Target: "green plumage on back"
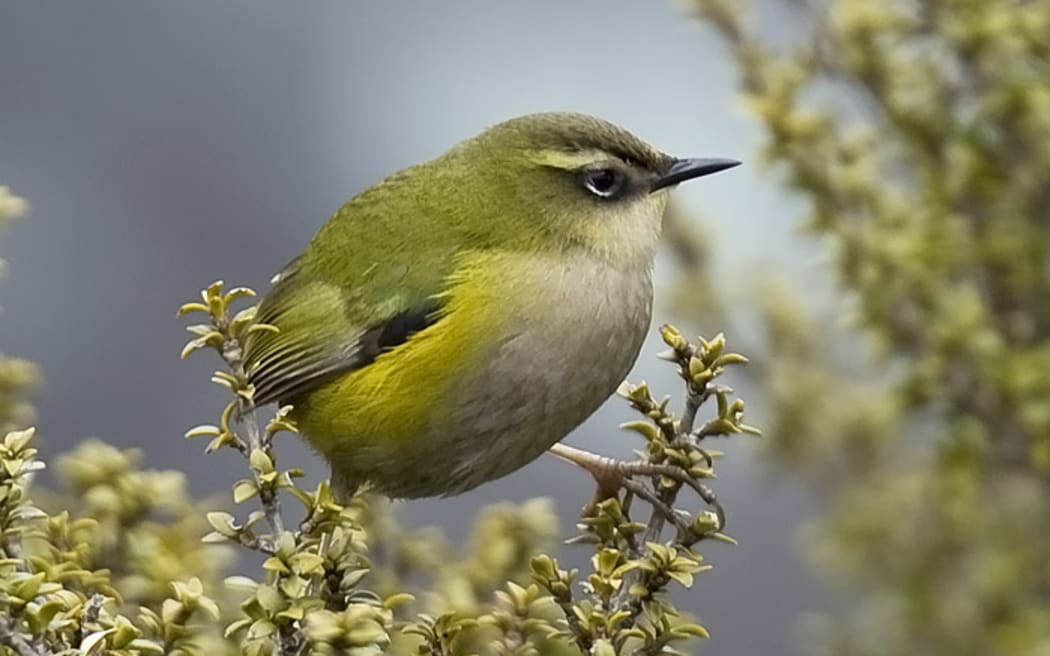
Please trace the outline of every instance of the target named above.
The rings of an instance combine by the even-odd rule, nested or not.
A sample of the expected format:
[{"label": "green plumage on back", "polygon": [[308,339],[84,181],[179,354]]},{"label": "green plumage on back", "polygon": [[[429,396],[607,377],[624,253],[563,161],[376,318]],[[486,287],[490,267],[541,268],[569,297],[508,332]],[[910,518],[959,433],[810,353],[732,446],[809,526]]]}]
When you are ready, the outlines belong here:
[{"label": "green plumage on back", "polygon": [[[372,188],[344,205],[317,234],[306,251],[277,275],[275,285],[259,306],[258,321],[276,326],[279,332],[260,332],[249,342],[246,355],[250,376],[257,389],[257,403],[286,402],[341,374],[375,360],[383,327],[402,314],[436,310],[435,296],[442,292],[442,281],[449,275],[456,250],[455,241],[446,233],[451,221],[431,218],[440,208],[419,206],[419,197],[404,196],[404,187],[391,181]],[[381,210],[395,198],[405,211],[395,215]],[[419,227],[427,227],[426,239],[416,240]],[[419,166],[400,177],[420,174]]]}]

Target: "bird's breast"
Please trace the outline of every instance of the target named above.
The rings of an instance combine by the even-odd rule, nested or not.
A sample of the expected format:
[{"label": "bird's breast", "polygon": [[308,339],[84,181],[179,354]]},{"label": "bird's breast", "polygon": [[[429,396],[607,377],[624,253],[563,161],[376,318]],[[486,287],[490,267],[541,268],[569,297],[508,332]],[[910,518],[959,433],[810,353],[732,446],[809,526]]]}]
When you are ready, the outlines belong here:
[{"label": "bird's breast", "polygon": [[[483,302],[474,305],[477,332],[471,367],[463,371],[447,415],[434,428],[430,457],[446,461],[442,474],[453,491],[461,491],[506,474],[532,461],[588,417],[612,394],[634,364],[649,325],[652,299],[651,275],[648,267],[618,269],[601,260],[581,257],[567,261],[551,257],[504,255],[502,262],[485,267],[494,275],[477,275],[471,284],[484,284]],[[451,312],[466,310],[454,307]]]}]

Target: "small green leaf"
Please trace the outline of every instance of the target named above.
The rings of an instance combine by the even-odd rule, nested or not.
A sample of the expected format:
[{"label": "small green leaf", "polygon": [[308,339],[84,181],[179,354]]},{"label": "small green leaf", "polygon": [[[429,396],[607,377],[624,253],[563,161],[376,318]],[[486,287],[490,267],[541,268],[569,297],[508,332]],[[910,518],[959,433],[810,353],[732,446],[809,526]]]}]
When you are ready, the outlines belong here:
[{"label": "small green leaf", "polygon": [[246,480],[241,480],[233,485],[233,498],[235,503],[239,504],[257,495],[259,491],[257,486],[254,481]]},{"label": "small green leaf", "polygon": [[706,639],[711,637],[707,629],[700,625],[692,623],[684,623],[674,627],[673,632],[680,635],[697,637]]},{"label": "small green leaf", "polygon": [[238,538],[239,532],[234,522],[234,517],[228,513],[224,512],[207,512],[206,519],[215,531],[228,538]]},{"label": "small green leaf", "polygon": [[209,309],[207,305],[197,302],[191,302],[181,305],[177,312],[177,316],[180,317],[193,312],[199,312],[208,313]]},{"label": "small green leaf", "polygon": [[271,621],[264,619],[259,619],[250,626],[246,639],[253,641],[268,637],[277,631],[276,625]]},{"label": "small green leaf", "polygon": [[224,579],[224,584],[231,589],[251,591],[254,592],[260,584],[256,581],[247,576],[238,575],[234,576],[231,576]]},{"label": "small green leaf", "polygon": [[[286,609],[289,604],[289,600],[274,587],[270,585],[261,585],[256,591],[255,596],[262,608],[270,612],[277,612]],[[252,632],[256,632],[256,627],[252,627]]]},{"label": "small green leaf", "polygon": [[262,474],[274,472],[274,467],[273,462],[269,455],[264,451],[260,449],[254,449],[249,456],[250,460],[250,464],[253,469]]},{"label": "small green leaf", "polygon": [[117,627],[112,627],[107,629],[93,632],[84,637],[79,646],[80,654],[86,656],[90,654],[94,648],[100,644],[110,635],[117,631]]},{"label": "small green leaf", "polygon": [[250,618],[244,618],[230,623],[225,629],[223,634],[225,639],[229,639],[237,633],[247,628],[254,621]]},{"label": "small green leaf", "polygon": [[214,425],[197,425],[189,430],[185,433],[185,438],[191,438],[205,436],[216,436],[220,435],[220,429]]},{"label": "small green leaf", "polygon": [[324,562],[324,558],[312,553],[305,552],[301,553],[297,553],[290,558],[290,564],[293,570],[299,574],[305,576],[310,576],[320,572]]}]

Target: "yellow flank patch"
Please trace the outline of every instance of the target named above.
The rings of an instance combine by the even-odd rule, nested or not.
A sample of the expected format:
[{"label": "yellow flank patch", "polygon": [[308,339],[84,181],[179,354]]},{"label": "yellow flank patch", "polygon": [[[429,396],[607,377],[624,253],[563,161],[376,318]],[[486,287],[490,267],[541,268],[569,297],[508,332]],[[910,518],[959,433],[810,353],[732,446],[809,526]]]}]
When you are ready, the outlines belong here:
[{"label": "yellow flank patch", "polygon": [[388,451],[391,456],[442,417],[448,409],[447,400],[455,397],[454,388],[488,357],[488,348],[497,344],[505,314],[501,311],[508,289],[498,255],[473,253],[462,257],[441,298],[443,304],[442,319],[411,337],[404,343],[381,355],[372,363],[320,387],[299,404],[293,415],[305,434],[316,448],[330,457],[367,450],[374,457]]}]

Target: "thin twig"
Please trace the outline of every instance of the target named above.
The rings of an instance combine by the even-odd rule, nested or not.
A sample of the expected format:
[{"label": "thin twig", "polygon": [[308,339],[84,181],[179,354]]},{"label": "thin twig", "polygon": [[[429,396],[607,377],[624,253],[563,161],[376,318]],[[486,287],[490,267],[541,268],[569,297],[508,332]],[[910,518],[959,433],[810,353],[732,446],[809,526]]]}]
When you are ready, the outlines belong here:
[{"label": "thin twig", "polygon": [[697,412],[702,403],[702,399],[701,395],[690,392],[687,396],[683,413],[679,426],[679,432],[688,435],[692,433]]},{"label": "thin twig", "polygon": [[[262,430],[258,423],[254,401],[247,395],[237,393],[237,420],[246,432],[248,445],[251,450],[266,450],[269,446],[269,440],[264,441]],[[285,531],[282,519],[278,495],[262,482],[257,471],[253,469],[253,475],[258,486],[261,505],[276,540]],[[227,338],[221,353],[222,358],[235,376],[247,386],[247,376],[244,367],[241,344],[236,339]]]},{"label": "thin twig", "polygon": [[31,637],[17,630],[16,619],[9,617],[0,617],[0,644],[8,648],[19,656],[50,656],[52,653],[50,649],[34,643]]},{"label": "thin twig", "polygon": [[583,631],[580,621],[574,610],[574,605],[570,586],[569,592],[565,598],[554,598],[557,604],[565,616],[569,628],[569,632],[577,646],[583,654],[589,654],[593,645],[593,639]]},{"label": "thin twig", "polygon": [[[307,590],[309,595],[322,595],[323,585],[328,573],[326,568],[322,566],[321,571],[310,578]],[[324,561],[331,539],[331,531],[325,531],[318,540],[317,551],[317,555]],[[300,535],[306,535],[301,532]]]},{"label": "thin twig", "polygon": [[[659,520],[661,528],[664,520],[670,521],[681,534],[688,534],[690,530],[689,526],[682,522],[671,506],[641,483],[629,478],[623,481],[622,486],[654,507],[654,515],[650,522],[650,528]],[[647,533],[646,542],[652,542],[656,539],[650,539]]]},{"label": "thin twig", "polygon": [[690,487],[705,503],[713,508],[719,520],[718,530],[725,529],[726,515],[723,507],[712,490],[692,477],[686,472],[680,468],[672,465],[645,463],[621,463],[629,468],[633,465],[637,464],[645,467],[651,475],[667,476],[680,484]]},{"label": "thin twig", "polygon": [[105,597],[98,593],[94,593],[88,600],[83,611],[80,624],[78,631],[78,642],[83,642],[86,634],[90,632],[89,625],[93,624],[97,622],[103,605],[105,601]]},{"label": "thin twig", "polygon": [[654,508],[654,510],[647,527],[644,537],[644,543],[657,542],[663,532],[665,520],[668,514],[660,510],[660,507],[669,507],[673,504],[678,488],[662,489],[659,497],[653,495],[646,499]]}]

